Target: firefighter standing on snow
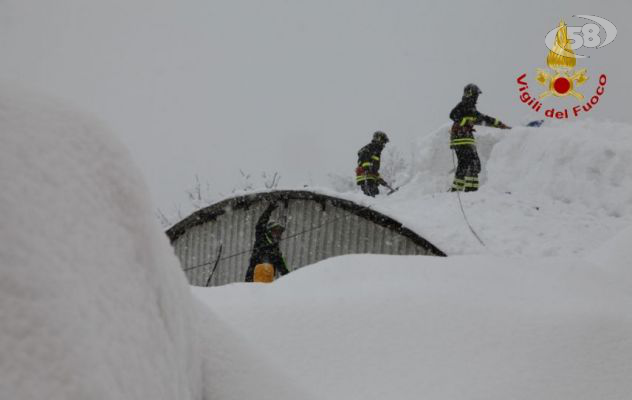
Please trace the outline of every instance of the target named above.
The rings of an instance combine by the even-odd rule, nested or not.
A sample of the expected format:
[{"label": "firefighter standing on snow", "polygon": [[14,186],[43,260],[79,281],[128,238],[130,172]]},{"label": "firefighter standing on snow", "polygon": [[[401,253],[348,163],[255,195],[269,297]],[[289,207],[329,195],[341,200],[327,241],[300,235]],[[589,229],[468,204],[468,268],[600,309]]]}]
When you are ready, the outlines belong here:
[{"label": "firefighter standing on snow", "polygon": [[454,121],[451,129],[450,148],[455,151],[458,161],[458,165],[455,174],[454,180],[450,191],[476,191],[479,187],[478,175],[481,170],[480,160],[477,153],[473,132],[475,132],[474,125],[484,125],[496,127],[502,129],[512,129],[497,119],[485,115],[477,111],[476,104],[478,97],[482,92],[475,84],[468,84],[464,89],[462,100],[450,113],[450,119]]},{"label": "firefighter standing on snow", "polygon": [[255,229],[255,240],[249,265],[245,279],[246,282],[272,282],[277,271],[283,276],[289,272],[285,261],[279,247],[280,240],[285,228],[282,224],[276,221],[270,221],[271,213],[278,207],[276,203],[271,203],[261,215],[258,220]]},{"label": "firefighter standing on snow", "polygon": [[358,151],[358,165],[356,169],[356,181],[365,195],[373,197],[379,194],[379,185],[383,185],[388,187],[387,183],[382,179],[379,173],[381,153],[385,146],[389,141],[388,137],[384,132],[378,131],[373,134],[373,140]]}]

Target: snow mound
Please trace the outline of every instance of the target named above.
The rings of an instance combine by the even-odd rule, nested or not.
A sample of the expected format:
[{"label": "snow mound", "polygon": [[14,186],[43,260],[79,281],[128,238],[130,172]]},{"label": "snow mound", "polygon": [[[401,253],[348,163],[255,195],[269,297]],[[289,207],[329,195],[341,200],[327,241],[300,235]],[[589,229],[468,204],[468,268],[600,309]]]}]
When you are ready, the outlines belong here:
[{"label": "snow mound", "polygon": [[[597,210],[604,210],[608,215],[617,217],[632,214],[632,126],[627,124],[589,120],[580,120],[532,128],[518,126],[509,131],[477,126],[477,148],[482,166],[481,179],[482,185],[500,192],[525,193],[537,193],[567,204],[576,203]],[[409,185],[419,194],[444,192],[450,185],[453,178],[456,160],[448,150],[450,125],[446,125],[421,138],[414,144],[415,152],[413,167],[414,177]]]},{"label": "snow mound", "polygon": [[372,399],[547,399],[624,399],[632,390],[632,297],[599,269],[577,258],[549,258],[537,261],[480,256],[440,258],[432,257],[356,255],[329,259],[290,274],[270,285],[236,284],[213,288],[194,288],[194,293],[235,330],[297,376],[321,398]]},{"label": "snow mound", "polygon": [[[567,204],[577,203],[596,210],[604,210],[608,215],[616,217],[632,214],[632,126],[627,124],[590,120],[581,120],[542,126],[538,129],[518,126],[509,131],[478,126],[476,136],[477,148],[482,165],[481,182],[488,188],[503,192],[522,193],[537,193]],[[448,150],[450,134],[450,125],[446,125],[416,141],[413,166],[414,177],[409,186],[414,187],[419,194],[444,192],[452,182],[456,160]]]},{"label": "snow mound", "polygon": [[[445,192],[451,185],[456,165],[456,158],[449,149],[451,123],[447,124],[434,131],[418,139],[413,145],[413,158],[411,174],[412,178],[410,182],[406,183],[407,189],[413,188],[417,194],[425,194]],[[482,168],[480,179],[483,184],[486,180],[487,175],[485,166],[494,145],[502,139],[502,131],[495,129],[478,128],[476,135],[477,141],[477,149],[481,160]]]},{"label": "snow mound", "polygon": [[[453,177],[455,163],[449,150],[449,125],[417,140],[408,182],[395,194],[368,198],[355,191],[338,195],[391,216],[447,252],[451,258],[359,255],[332,258],[298,270],[269,285],[235,284],[212,288],[193,288],[194,293],[221,321],[251,346],[261,350],[274,365],[283,365],[293,380],[320,398],[370,399],[565,399],[580,400],[628,398],[632,388],[632,300],[629,238],[632,224],[632,126],[591,120],[533,128],[517,127],[509,131],[479,127],[476,141],[483,168],[481,191],[474,193],[445,193]],[[482,246],[468,229],[460,209],[461,202],[469,220],[486,244]],[[326,194],[327,189],[309,188]]]},{"label": "snow mound", "polygon": [[487,165],[490,186],[501,191],[540,193],[567,204],[578,203],[595,210],[604,210],[608,215],[616,217],[630,214],[632,210],[632,126],[625,124],[585,120],[536,129],[519,127],[514,129],[494,147]]},{"label": "snow mound", "polygon": [[228,323],[216,315],[200,302],[196,302],[200,317],[201,328],[204,333],[200,347],[203,359],[204,399],[237,400],[249,399],[268,400],[310,400],[315,398],[310,387],[301,381],[299,377],[285,365],[278,363],[277,357],[268,355],[266,351],[262,348],[265,344],[256,340],[256,331],[248,333],[255,336],[255,341],[249,341],[242,332],[238,332]]},{"label": "snow mound", "polygon": [[[413,178],[395,194],[368,201],[373,208],[390,216],[406,225],[450,255],[489,254],[516,256],[562,256],[587,254],[632,224],[632,125],[586,120],[547,125],[540,128],[515,127],[511,130],[477,127],[477,147],[482,165],[481,188],[478,192],[460,194],[446,193],[452,182],[456,162],[449,149],[449,124],[418,139],[414,144],[414,159],[409,175]],[[461,212],[461,202],[470,223],[486,245],[481,245],[471,233]]]},{"label": "snow mound", "polygon": [[172,248],[152,215],[144,184],[126,152],[100,123],[55,103],[2,86],[0,102],[0,176],[3,186],[0,196],[0,372],[0,399],[176,399],[187,400],[202,399],[235,400],[242,399],[283,400],[312,398],[288,378],[284,370],[274,364],[193,298]]},{"label": "snow mound", "polygon": [[619,284],[632,294],[632,263],[629,261],[632,260],[632,246],[630,246],[632,235],[632,226],[627,227],[629,228],[624,229],[590,254],[588,259],[615,278]]},{"label": "snow mound", "polygon": [[0,390],[1,399],[200,399],[202,391],[196,333],[196,320],[188,286],[166,239],[154,219],[144,185],[127,153],[99,123],[56,103],[3,86],[0,96],[0,180],[3,185],[0,195]]}]

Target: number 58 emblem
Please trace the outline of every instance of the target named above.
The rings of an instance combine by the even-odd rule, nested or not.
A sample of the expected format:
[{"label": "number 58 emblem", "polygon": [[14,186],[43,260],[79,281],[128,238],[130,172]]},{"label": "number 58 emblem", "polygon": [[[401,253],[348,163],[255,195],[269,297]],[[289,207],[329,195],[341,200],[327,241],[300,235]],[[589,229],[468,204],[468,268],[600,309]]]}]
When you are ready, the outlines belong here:
[{"label": "number 58 emblem", "polygon": [[[590,48],[600,48],[606,46],[614,40],[617,34],[617,30],[614,24],[606,19],[600,17],[589,15],[575,15],[574,17],[582,18],[590,20],[597,23],[587,23],[582,26],[567,26],[567,35],[571,50],[577,50],[583,47]],[[564,57],[573,57],[570,53],[555,46],[556,37],[560,28],[559,26],[549,32],[546,36],[545,43],[549,50],[553,51]],[[574,57],[578,58],[587,58],[590,56],[575,54]],[[605,33],[603,40],[600,34],[602,31],[602,26]]]}]

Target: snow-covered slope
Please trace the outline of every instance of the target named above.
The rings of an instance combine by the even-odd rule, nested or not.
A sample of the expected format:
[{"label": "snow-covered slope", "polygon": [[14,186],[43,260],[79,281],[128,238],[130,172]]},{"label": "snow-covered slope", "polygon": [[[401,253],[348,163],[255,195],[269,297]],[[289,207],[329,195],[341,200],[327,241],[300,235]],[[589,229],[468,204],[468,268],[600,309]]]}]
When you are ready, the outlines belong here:
[{"label": "snow-covered slope", "polygon": [[494,146],[487,166],[490,186],[495,189],[520,194],[536,193],[569,205],[578,204],[607,216],[618,217],[632,213],[632,125],[586,120],[540,128],[516,128]]},{"label": "snow-covered slope", "polygon": [[185,280],[178,268],[178,263],[151,214],[144,184],[126,152],[98,122],[50,101],[3,86],[0,92],[0,178],[0,324],[0,399],[198,399],[202,389],[195,327],[197,323]]},{"label": "snow-covered slope", "polygon": [[101,124],[54,101],[4,86],[0,89],[0,244],[0,399],[74,399],[180,399],[309,399],[292,383],[276,384],[275,379],[285,380],[283,372],[270,366],[270,362],[194,299],[166,237],[155,220],[145,187],[127,153]]},{"label": "snow-covered slope", "polygon": [[[297,382],[323,399],[337,398],[370,400],[393,399],[539,399],[562,400],[625,399],[632,390],[632,291],[621,282],[622,276],[610,273],[578,258],[510,259],[491,256],[457,256],[449,258],[357,255],[330,259],[288,275],[271,285],[237,284],[209,289],[194,287],[194,292],[220,317],[295,376]],[[632,275],[632,271],[626,271],[626,282]]]},{"label": "snow-covered slope", "polygon": [[456,194],[446,192],[452,167],[445,128],[418,140],[408,183],[393,196],[368,199],[355,193],[341,194],[399,219],[454,256],[444,259],[429,257],[350,256],[327,260],[289,275],[271,285],[237,284],[211,289],[193,288],[197,299],[193,299],[167,240],[154,220],[144,186],[128,156],[101,124],[59,105],[3,87],[0,96],[0,275],[0,399],[289,399],[331,398],[360,399],[625,399],[632,390],[632,301],[629,239],[631,232],[631,127],[612,123],[584,122],[539,129],[517,128],[507,133],[481,129],[479,143],[485,169],[483,190],[461,195],[470,220],[487,244],[478,244],[462,220]]},{"label": "snow-covered slope", "polygon": [[330,259],[292,273],[271,285],[236,284],[215,288],[194,288],[194,293],[235,330],[290,371],[299,383],[322,398],[369,399],[590,399],[626,399],[632,391],[632,270],[629,265],[632,228],[632,127],[621,124],[587,121],[542,127],[541,129],[517,127],[508,132],[481,128],[477,136],[483,166],[483,187],[479,192],[460,194],[468,218],[486,244],[481,246],[465,224],[456,193],[445,193],[451,182],[454,165],[448,146],[447,126],[419,139],[414,147],[415,157],[406,182],[396,194],[370,199],[356,193],[337,194],[395,217],[452,255],[446,259],[429,257],[349,256]]},{"label": "snow-covered slope", "polygon": [[592,250],[632,224],[632,125],[586,120],[544,126],[540,128],[515,127],[509,131],[480,127],[477,133],[477,145],[483,168],[481,175],[482,186],[480,192],[460,194],[467,218],[487,246],[482,246],[470,232],[462,215],[457,194],[445,192],[450,187],[456,162],[449,148],[449,125],[421,137],[413,145],[413,159],[406,179],[393,185],[403,185],[394,195],[370,199],[358,193],[344,193],[343,196],[392,216],[413,229],[450,255],[475,254],[499,254],[513,256],[539,256],[580,255]]}]

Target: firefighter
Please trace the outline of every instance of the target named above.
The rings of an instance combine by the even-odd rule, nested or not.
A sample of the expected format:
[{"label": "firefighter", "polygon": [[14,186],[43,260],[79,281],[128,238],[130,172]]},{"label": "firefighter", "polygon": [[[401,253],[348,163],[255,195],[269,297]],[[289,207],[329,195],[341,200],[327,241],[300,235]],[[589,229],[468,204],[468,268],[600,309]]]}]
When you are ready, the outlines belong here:
[{"label": "firefighter", "polygon": [[358,165],[356,169],[356,182],[361,188],[364,194],[373,197],[379,194],[379,185],[383,185],[388,187],[388,185],[381,177],[379,173],[381,152],[389,141],[388,137],[384,132],[376,131],[371,142],[363,147],[358,152]]},{"label": "firefighter", "polygon": [[250,260],[245,279],[246,282],[250,282],[257,281],[255,271],[259,266],[263,271],[271,265],[273,271],[269,272],[267,271],[263,274],[270,275],[272,279],[265,281],[271,281],[278,271],[282,276],[289,272],[285,261],[279,247],[279,243],[285,228],[281,222],[270,220],[272,212],[279,206],[275,203],[271,203],[261,215],[256,223],[255,232],[255,240]]},{"label": "firefighter", "polygon": [[476,84],[469,84],[465,86],[461,102],[450,112],[450,119],[454,122],[451,129],[450,148],[455,151],[458,161],[458,165],[455,174],[454,180],[450,191],[476,191],[479,187],[478,175],[481,170],[481,164],[477,152],[473,132],[475,132],[474,125],[483,125],[496,127],[502,129],[512,129],[497,119],[485,115],[477,111],[476,104],[478,97],[482,92]]}]

